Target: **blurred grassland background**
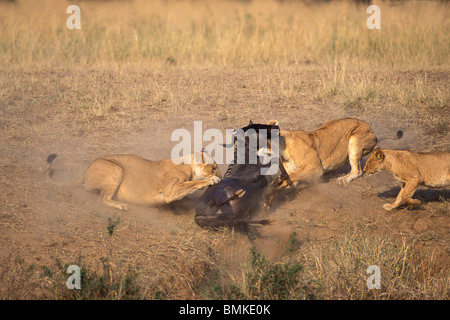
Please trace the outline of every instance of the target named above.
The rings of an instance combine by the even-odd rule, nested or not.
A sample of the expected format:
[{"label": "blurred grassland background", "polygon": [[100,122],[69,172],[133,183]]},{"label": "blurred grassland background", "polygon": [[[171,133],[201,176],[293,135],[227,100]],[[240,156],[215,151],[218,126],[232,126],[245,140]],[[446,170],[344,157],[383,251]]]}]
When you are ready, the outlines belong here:
[{"label": "blurred grassland background", "polygon": [[[450,33],[449,3],[436,1],[373,2],[381,7],[381,30],[369,30],[366,26],[367,6],[350,1],[318,2],[261,0],[257,1],[142,1],[89,1],[71,2],[54,0],[32,1],[21,0],[15,3],[0,2],[0,67],[67,68],[74,66],[137,66],[169,64],[181,66],[207,65],[226,66],[288,65],[309,63],[322,64],[344,59],[351,64],[358,63],[401,69],[449,68]],[[81,9],[81,30],[68,30],[65,21],[71,16],[65,12],[70,4],[78,4]]]},{"label": "blurred grassland background", "polygon": [[[366,25],[368,4],[361,1],[285,1],[265,0],[243,1],[194,0],[144,1],[99,1],[17,0],[13,2],[0,1],[0,68],[5,72],[0,79],[0,83],[10,82],[11,89],[19,86],[22,76],[16,72],[60,70],[118,72],[118,77],[128,79],[130,72],[151,72],[174,73],[174,78],[181,78],[180,72],[193,72],[190,87],[181,91],[178,84],[166,84],[146,78],[147,86],[142,82],[134,84],[127,98],[123,102],[114,90],[97,86],[91,81],[76,81],[77,85],[85,85],[89,88],[77,93],[88,96],[74,98],[75,107],[84,117],[109,116],[112,110],[121,110],[134,104],[137,118],[149,90],[154,93],[146,103],[152,106],[164,103],[164,110],[189,110],[191,106],[216,104],[225,106],[233,99],[218,92],[217,101],[209,101],[204,78],[197,71],[207,68],[214,72],[233,71],[257,81],[256,92],[267,93],[273,100],[284,99],[294,104],[305,98],[331,105],[344,105],[350,116],[363,116],[365,111],[371,114],[375,112],[411,119],[414,125],[430,128],[433,134],[448,134],[448,116],[450,92],[446,83],[450,62],[450,3],[446,1],[371,1],[381,9],[381,30],[369,30]],[[65,11],[74,2],[81,7],[81,30],[69,30],[65,24],[70,15]],[[24,78],[22,87],[31,87],[29,78]],[[252,98],[258,103],[258,95]]]}]

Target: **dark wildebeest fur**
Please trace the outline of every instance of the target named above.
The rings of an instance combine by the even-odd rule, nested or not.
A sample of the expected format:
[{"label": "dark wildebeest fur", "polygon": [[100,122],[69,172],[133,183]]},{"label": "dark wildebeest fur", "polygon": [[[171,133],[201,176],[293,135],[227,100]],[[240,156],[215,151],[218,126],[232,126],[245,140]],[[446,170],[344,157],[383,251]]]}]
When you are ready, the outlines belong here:
[{"label": "dark wildebeest fur", "polygon": [[[275,177],[261,174],[261,168],[270,166],[270,164],[265,165],[261,163],[260,158],[255,156],[257,160],[257,164],[251,164],[249,160],[250,159],[248,138],[245,139],[245,164],[237,164],[237,156],[236,143],[232,144],[234,148],[234,161],[229,166],[221,182],[208,188],[199,200],[196,206],[196,213],[195,220],[198,225],[207,227],[230,226],[254,224],[260,224],[265,225],[270,223],[269,219],[253,220],[249,218],[260,208],[264,194],[264,190]],[[266,130],[268,145],[270,142],[270,137],[271,129],[279,130],[279,127],[275,125],[252,124],[251,121],[249,125],[241,129],[245,132],[250,129],[255,130],[257,134],[262,129]],[[260,148],[258,136],[257,145],[257,149]],[[286,171],[281,169],[282,173]]]}]

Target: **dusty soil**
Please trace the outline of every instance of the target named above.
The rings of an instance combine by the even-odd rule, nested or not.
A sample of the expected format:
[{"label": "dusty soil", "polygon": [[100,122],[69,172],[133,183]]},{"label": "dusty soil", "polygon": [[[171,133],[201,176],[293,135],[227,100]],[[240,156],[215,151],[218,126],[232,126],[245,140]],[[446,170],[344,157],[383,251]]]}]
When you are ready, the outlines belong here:
[{"label": "dusty soil", "polygon": [[[329,120],[349,116],[367,120],[378,135],[394,133],[399,129],[404,130],[404,139],[397,141],[384,141],[381,147],[410,148],[421,151],[449,149],[448,130],[448,109],[439,111],[446,120],[447,127],[435,130],[407,117],[396,117],[379,110],[372,112],[370,106],[362,110],[350,109],[337,101],[316,99],[313,93],[320,79],[315,71],[306,69],[293,76],[303,79],[295,97],[282,96],[276,89],[270,90],[270,70],[262,76],[259,71],[197,69],[193,70],[172,69],[153,71],[80,71],[26,72],[16,71],[0,72],[2,91],[0,98],[0,242],[2,249],[0,255],[2,298],[54,298],[56,294],[49,289],[51,281],[41,276],[44,269],[55,265],[55,260],[73,264],[81,258],[89,265],[98,265],[106,256],[114,267],[134,266],[151,285],[164,287],[169,298],[203,298],[197,284],[204,280],[212,266],[223,265],[234,278],[239,278],[250,247],[255,244],[270,260],[281,257],[294,231],[300,245],[313,240],[324,244],[345,234],[356,232],[368,237],[375,236],[415,239],[419,245],[434,250],[433,262],[445,270],[449,268],[449,233],[450,219],[449,190],[433,190],[422,188],[414,195],[425,203],[416,209],[403,208],[391,213],[383,211],[382,204],[394,201],[400,185],[387,173],[363,177],[346,186],[336,185],[336,178],[349,168],[329,177],[324,183],[295,192],[277,202],[270,211],[262,211],[254,214],[276,220],[275,225],[258,228],[259,235],[253,241],[243,231],[202,229],[194,223],[194,211],[188,204],[156,209],[131,205],[127,212],[106,208],[96,202],[96,195],[88,193],[81,188],[70,189],[53,186],[43,171],[46,158],[50,153],[58,153],[54,168],[56,180],[67,181],[81,174],[90,162],[100,155],[115,153],[134,153],[156,160],[168,157],[175,142],[170,141],[172,130],[184,127],[192,132],[194,120],[203,120],[203,130],[210,128],[224,129],[245,126],[250,118],[257,123],[277,118],[282,128],[312,130]],[[23,265],[34,265],[36,286],[31,288],[20,283],[16,261]],[[427,79],[437,86],[448,86],[448,74],[437,73]],[[121,217],[112,236],[108,234],[108,223]],[[397,79],[407,82],[411,74],[396,74]]]}]

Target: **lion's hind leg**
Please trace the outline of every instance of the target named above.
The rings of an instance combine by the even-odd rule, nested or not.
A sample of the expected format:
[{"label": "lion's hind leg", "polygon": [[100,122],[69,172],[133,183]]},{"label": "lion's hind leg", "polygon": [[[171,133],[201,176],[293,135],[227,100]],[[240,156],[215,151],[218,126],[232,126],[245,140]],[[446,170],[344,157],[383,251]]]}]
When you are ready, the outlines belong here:
[{"label": "lion's hind leg", "polygon": [[362,176],[363,172],[361,166],[361,161],[363,156],[371,152],[376,145],[377,140],[375,135],[370,133],[363,138],[359,135],[354,135],[349,139],[348,152],[348,157],[351,168],[350,173],[344,176],[337,179],[337,184],[344,184],[348,183],[361,176]]},{"label": "lion's hind leg", "polygon": [[82,179],[83,186],[89,191],[99,191],[100,195],[98,201],[106,206],[122,210],[127,210],[126,205],[112,199],[120,186],[122,182],[124,172],[122,166],[118,163],[114,161],[100,158],[93,162],[85,172]]}]

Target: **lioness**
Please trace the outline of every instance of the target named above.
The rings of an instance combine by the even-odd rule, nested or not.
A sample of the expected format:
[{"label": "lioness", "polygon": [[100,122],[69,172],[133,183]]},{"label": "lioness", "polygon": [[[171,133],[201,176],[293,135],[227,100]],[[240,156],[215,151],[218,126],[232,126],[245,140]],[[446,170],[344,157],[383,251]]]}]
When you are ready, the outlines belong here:
[{"label": "lioness", "polygon": [[[127,206],[123,202],[148,206],[161,206],[182,199],[198,190],[220,182],[221,176],[218,166],[206,152],[197,152],[181,159],[182,164],[175,164],[170,158],[159,161],[153,161],[145,159],[137,155],[109,155],[94,160],[86,170],[81,178],[74,182],[82,184],[87,190],[100,192],[99,201],[106,206],[123,210],[127,210]],[[47,158],[47,167],[51,176],[51,164],[57,155],[53,154]],[[117,200],[113,200],[114,195]]]},{"label": "lioness", "polygon": [[363,171],[372,174],[381,170],[385,169],[392,173],[397,180],[403,182],[403,186],[393,204],[384,204],[383,208],[389,211],[397,208],[403,203],[411,206],[421,204],[420,200],[411,198],[419,184],[429,187],[438,188],[445,187],[450,185],[450,152],[421,153],[405,150],[376,149],[369,157]]},{"label": "lioness", "polygon": [[[350,162],[351,170],[348,174],[337,179],[338,184],[346,184],[362,175],[361,162],[362,157],[370,153],[379,141],[386,139],[400,139],[403,135],[402,131],[398,131],[396,136],[388,136],[378,139],[367,122],[361,120],[350,118],[329,121],[316,130],[311,132],[299,130],[295,131],[280,130],[280,157],[289,176],[288,180],[280,178],[273,182],[265,202],[266,209],[270,206],[274,193],[290,184],[295,186],[299,183],[316,181],[329,171],[335,171]],[[268,125],[279,125],[277,120],[269,120]]]}]

